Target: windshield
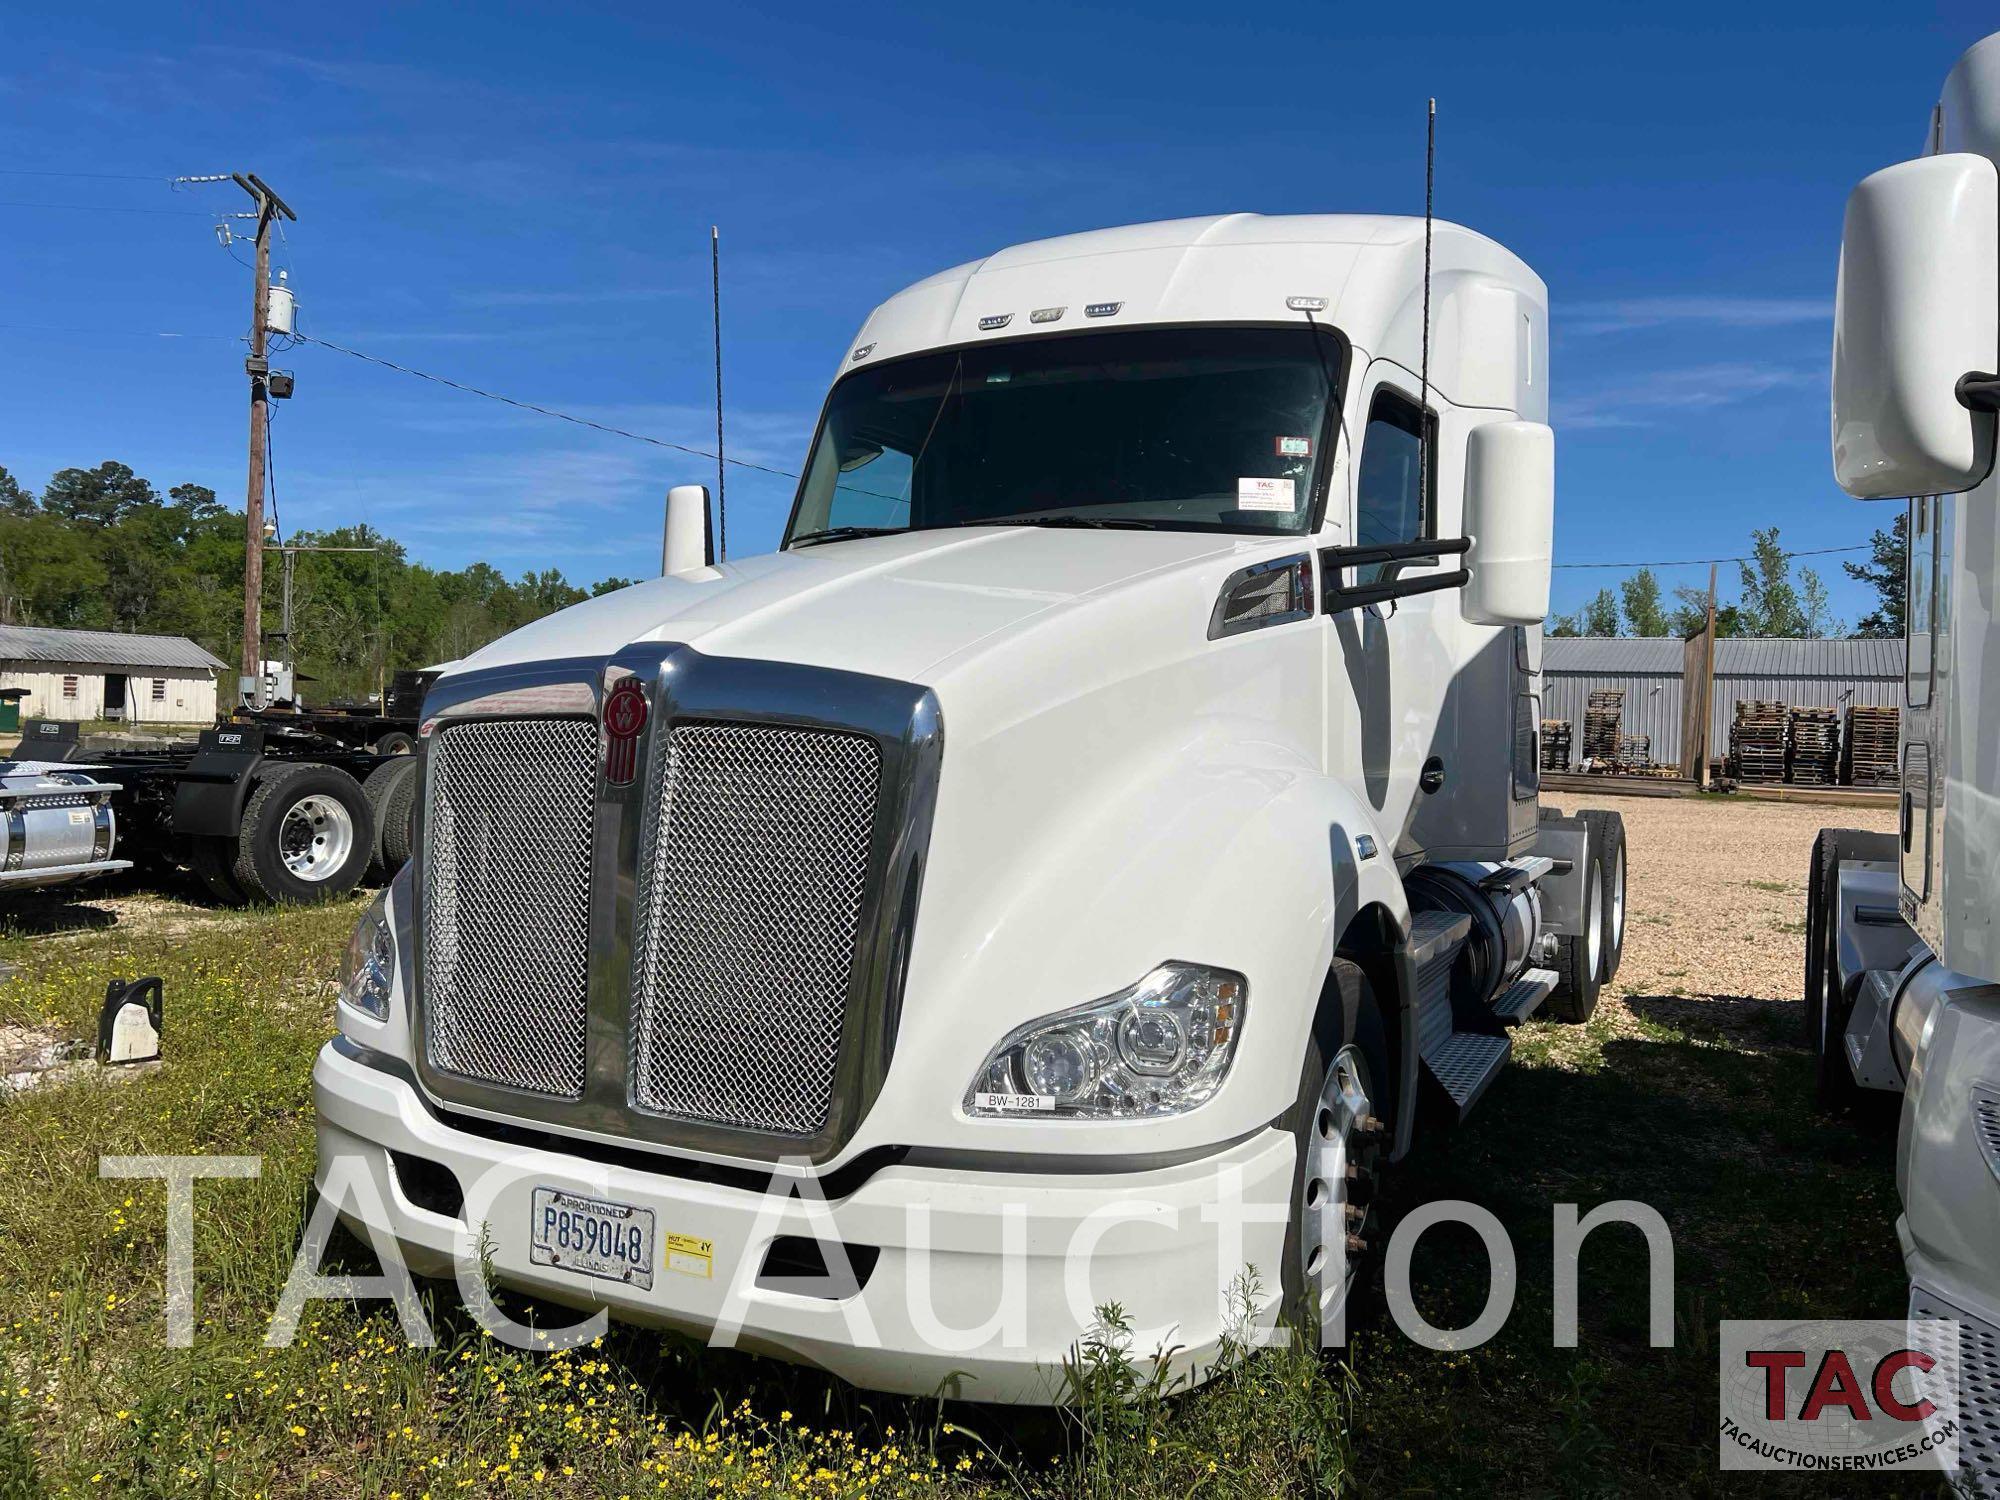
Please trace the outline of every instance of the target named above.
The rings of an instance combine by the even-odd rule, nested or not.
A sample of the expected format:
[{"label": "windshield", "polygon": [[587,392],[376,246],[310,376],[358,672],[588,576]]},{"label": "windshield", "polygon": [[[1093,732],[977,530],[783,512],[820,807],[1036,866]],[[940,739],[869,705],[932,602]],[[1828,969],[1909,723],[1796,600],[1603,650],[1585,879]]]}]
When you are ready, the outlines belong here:
[{"label": "windshield", "polygon": [[1283,535],[1310,530],[1317,478],[1327,460],[1329,398],[1340,366],[1340,349],[1326,329],[1209,326],[1127,330],[1006,342],[914,356],[849,374],[834,387],[794,508],[787,544],[883,532],[985,524],[1091,525]]}]

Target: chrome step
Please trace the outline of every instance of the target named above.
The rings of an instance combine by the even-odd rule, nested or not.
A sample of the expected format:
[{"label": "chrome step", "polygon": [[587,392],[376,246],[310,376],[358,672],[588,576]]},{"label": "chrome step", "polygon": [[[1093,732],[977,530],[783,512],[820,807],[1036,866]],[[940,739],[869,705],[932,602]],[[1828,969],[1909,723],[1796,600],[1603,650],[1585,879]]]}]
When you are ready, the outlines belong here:
[{"label": "chrome step", "polygon": [[1536,1012],[1558,984],[1558,976],[1555,971],[1532,968],[1523,971],[1509,987],[1492,1003],[1494,1017],[1506,1027],[1520,1025]]},{"label": "chrome step", "polygon": [[1415,978],[1419,1051],[1426,1055],[1444,1042],[1454,1029],[1451,995],[1451,970],[1470,929],[1470,918],[1463,914],[1428,910],[1414,913],[1407,947]]},{"label": "chrome step", "polygon": [[1512,1045],[1508,1037],[1477,1032],[1453,1032],[1436,1047],[1424,1054],[1424,1065],[1450,1098],[1460,1119],[1464,1118],[1509,1059]]}]

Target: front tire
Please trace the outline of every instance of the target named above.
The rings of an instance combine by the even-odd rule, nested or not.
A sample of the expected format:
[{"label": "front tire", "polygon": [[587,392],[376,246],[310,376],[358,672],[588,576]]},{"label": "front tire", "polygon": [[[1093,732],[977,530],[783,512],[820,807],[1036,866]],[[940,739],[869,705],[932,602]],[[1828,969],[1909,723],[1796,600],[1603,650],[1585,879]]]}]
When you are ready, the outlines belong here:
[{"label": "front tire", "polygon": [[246,892],[277,904],[317,904],[346,894],[362,879],[374,854],[375,826],[368,798],[354,778],[336,767],[308,762],[268,762],[246,805],[239,830],[234,877]]},{"label": "front tire", "polygon": [[1382,1019],[1365,974],[1349,960],[1336,959],[1322,992],[1319,1010],[1303,1062],[1297,1095],[1283,1122],[1295,1136],[1296,1154],[1281,1274],[1284,1314],[1300,1336],[1319,1346],[1325,1322],[1348,1308],[1372,1261],[1373,1203],[1388,1134],[1386,1091],[1391,1077]]}]

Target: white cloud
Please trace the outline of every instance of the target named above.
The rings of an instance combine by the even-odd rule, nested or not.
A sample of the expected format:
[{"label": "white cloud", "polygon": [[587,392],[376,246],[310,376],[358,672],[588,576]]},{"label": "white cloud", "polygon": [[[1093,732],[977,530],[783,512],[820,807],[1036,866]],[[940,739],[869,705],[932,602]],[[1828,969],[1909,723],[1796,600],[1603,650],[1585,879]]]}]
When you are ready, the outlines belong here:
[{"label": "white cloud", "polygon": [[1576,303],[1555,308],[1555,321],[1559,332],[1588,336],[1626,332],[1647,328],[1693,324],[1756,329],[1815,323],[1830,325],[1833,309],[1831,297],[1764,297],[1694,294],[1670,295]]},{"label": "white cloud", "polygon": [[464,306],[490,308],[586,305],[658,300],[689,295],[690,287],[595,287],[568,289],[543,289],[523,288],[452,292],[453,301]]},{"label": "white cloud", "polygon": [[1613,384],[1595,383],[1584,394],[1555,400],[1552,421],[1561,430],[1649,426],[1671,414],[1709,409],[1752,399],[1779,391],[1825,386],[1825,370],[1744,363],[1713,363],[1699,366],[1651,371],[1638,380]]}]

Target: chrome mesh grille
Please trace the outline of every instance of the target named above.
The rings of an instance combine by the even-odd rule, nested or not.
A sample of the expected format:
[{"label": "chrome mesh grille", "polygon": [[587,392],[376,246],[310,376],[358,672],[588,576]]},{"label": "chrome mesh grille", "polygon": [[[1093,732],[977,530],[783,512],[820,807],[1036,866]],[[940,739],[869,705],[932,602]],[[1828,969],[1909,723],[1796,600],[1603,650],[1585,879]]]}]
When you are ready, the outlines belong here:
[{"label": "chrome mesh grille", "polygon": [[595,724],[579,719],[473,720],[441,728],[429,746],[422,911],[427,1057],[433,1067],[462,1076],[549,1095],[576,1097],[582,1093],[586,1070],[589,895],[597,736]]},{"label": "chrome mesh grille", "polygon": [[662,748],[641,857],[635,953],[633,1099],[647,1111],[768,1132],[810,1136],[828,1121],[868,870],[882,760],[877,744],[866,736],[783,726],[692,722],[674,727]]}]

